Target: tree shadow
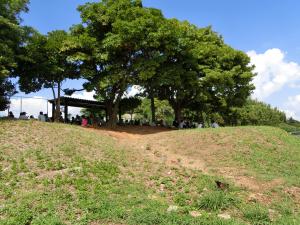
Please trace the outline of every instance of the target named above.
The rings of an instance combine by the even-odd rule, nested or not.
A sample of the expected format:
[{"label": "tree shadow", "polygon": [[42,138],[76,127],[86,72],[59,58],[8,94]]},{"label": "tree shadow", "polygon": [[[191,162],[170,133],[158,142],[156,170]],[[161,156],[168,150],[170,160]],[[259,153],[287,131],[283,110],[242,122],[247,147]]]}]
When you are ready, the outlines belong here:
[{"label": "tree shadow", "polygon": [[93,129],[105,131],[110,131],[124,133],[136,135],[145,135],[156,134],[160,133],[169,132],[177,130],[178,129],[170,128],[160,127],[142,126],[127,125],[125,126],[117,126],[116,128],[112,129],[107,127],[103,127],[95,128]]}]

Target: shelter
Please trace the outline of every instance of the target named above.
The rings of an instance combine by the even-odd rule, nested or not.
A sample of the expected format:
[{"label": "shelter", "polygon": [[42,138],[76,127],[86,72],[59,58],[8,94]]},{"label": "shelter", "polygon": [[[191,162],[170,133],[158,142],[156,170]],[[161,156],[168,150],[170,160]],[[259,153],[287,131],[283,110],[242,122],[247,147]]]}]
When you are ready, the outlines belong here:
[{"label": "shelter", "polygon": [[[75,98],[67,97],[64,96],[60,98],[60,105],[63,106],[64,106],[64,113],[65,123],[68,116],[68,107],[76,107],[90,109],[94,109],[105,110],[106,113],[106,108],[104,103],[103,102],[88,100]],[[55,107],[55,103],[57,100],[58,99],[53,99],[48,101],[52,104],[52,115],[54,115]]]}]

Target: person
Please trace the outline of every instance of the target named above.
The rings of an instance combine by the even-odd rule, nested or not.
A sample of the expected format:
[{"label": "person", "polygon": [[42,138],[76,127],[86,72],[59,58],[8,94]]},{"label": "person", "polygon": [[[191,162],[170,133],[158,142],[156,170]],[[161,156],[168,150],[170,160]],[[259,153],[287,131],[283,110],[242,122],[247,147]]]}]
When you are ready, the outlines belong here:
[{"label": "person", "polygon": [[50,121],[48,115],[49,114],[44,114],[45,120],[45,122],[49,122]]},{"label": "person", "polygon": [[28,116],[26,116],[26,112],[21,112],[19,118],[21,120],[28,120]]},{"label": "person", "polygon": [[72,125],[75,124],[75,118],[73,116],[71,119],[71,123]]},{"label": "person", "polygon": [[77,125],[81,125],[82,121],[82,118],[78,115],[77,114],[75,118],[75,122]]},{"label": "person", "polygon": [[12,118],[11,119],[15,118],[13,112],[11,110],[8,115],[8,118]]},{"label": "person", "polygon": [[173,127],[178,128],[179,125],[176,119],[175,121],[174,119],[173,123]]},{"label": "person", "polygon": [[89,117],[89,121],[88,119],[89,125],[93,126],[95,122],[95,117],[93,113],[91,113]]},{"label": "person", "polygon": [[88,119],[84,116],[82,116],[82,121],[81,126],[86,127],[88,124]]},{"label": "person", "polygon": [[38,117],[38,121],[45,122],[46,122],[46,119],[42,111],[41,111]]},{"label": "person", "polygon": [[200,122],[197,127],[199,128],[203,128],[203,124]]},{"label": "person", "polygon": [[30,120],[34,119],[34,116],[32,114],[30,117]]},{"label": "person", "polygon": [[63,123],[64,121],[65,123],[63,116],[62,117],[62,112],[60,112],[59,122]]},{"label": "person", "polygon": [[184,120],[181,120],[181,121],[179,125],[179,129],[181,129],[185,128],[185,124]]},{"label": "person", "polygon": [[214,121],[211,126],[213,128],[219,128],[219,124],[218,123]]}]

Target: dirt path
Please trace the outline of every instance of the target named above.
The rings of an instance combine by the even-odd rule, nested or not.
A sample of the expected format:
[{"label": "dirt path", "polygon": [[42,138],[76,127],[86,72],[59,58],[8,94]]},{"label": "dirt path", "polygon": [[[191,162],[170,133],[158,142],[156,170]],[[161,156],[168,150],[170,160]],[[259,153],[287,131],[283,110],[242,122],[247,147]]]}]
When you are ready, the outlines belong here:
[{"label": "dirt path", "polygon": [[[277,186],[281,186],[284,182],[280,178],[269,182],[264,182],[248,175],[245,175],[247,171],[243,168],[225,167],[220,165],[219,161],[224,159],[221,154],[231,150],[233,147],[226,143],[230,143],[230,141],[221,144],[214,140],[204,138],[200,139],[192,134],[187,134],[183,133],[180,137],[178,133],[168,129],[147,127],[127,127],[114,130],[106,130],[102,129],[94,131],[113,137],[119,145],[134,152],[136,157],[142,157],[141,160],[146,158],[154,162],[158,162],[171,167],[183,167],[191,169],[200,170],[204,173],[210,175],[220,175],[230,180],[238,186],[248,189],[251,193],[250,198],[263,202],[271,202],[272,197],[263,195],[265,192]],[[224,140],[228,137],[218,137]]]}]

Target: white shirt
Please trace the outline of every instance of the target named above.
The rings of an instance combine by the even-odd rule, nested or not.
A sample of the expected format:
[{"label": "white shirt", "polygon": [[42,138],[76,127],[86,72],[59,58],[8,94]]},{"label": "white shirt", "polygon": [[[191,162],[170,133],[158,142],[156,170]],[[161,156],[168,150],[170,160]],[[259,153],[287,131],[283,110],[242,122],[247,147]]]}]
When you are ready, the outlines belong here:
[{"label": "white shirt", "polygon": [[20,117],[19,115],[19,119],[23,120],[27,120],[28,118],[29,117],[25,115],[21,115]]}]

